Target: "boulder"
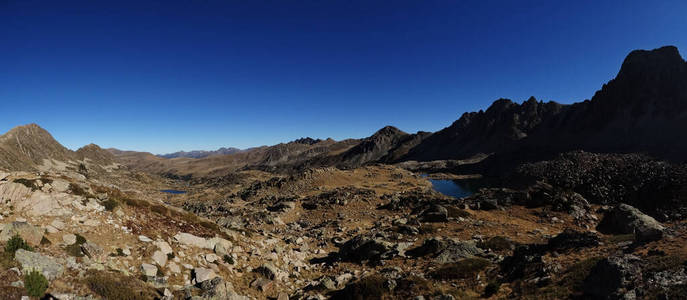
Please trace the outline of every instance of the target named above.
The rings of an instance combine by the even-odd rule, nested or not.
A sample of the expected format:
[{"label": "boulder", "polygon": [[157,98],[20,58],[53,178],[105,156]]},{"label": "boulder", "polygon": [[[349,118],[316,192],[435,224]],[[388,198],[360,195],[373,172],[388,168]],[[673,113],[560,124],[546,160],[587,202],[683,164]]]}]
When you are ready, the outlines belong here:
[{"label": "boulder", "polygon": [[659,240],[663,238],[664,228],[660,223],[650,216],[643,213],[639,210],[627,204],[619,204],[606,214],[597,227],[600,232],[607,234],[630,234],[634,233],[637,241],[644,242]]},{"label": "boulder", "polygon": [[429,255],[433,255],[437,254],[442,251],[447,247],[446,242],[440,239],[436,238],[429,238],[424,241],[422,245],[413,249],[406,251],[406,254],[411,256],[418,257]]},{"label": "boulder", "polygon": [[71,245],[76,243],[76,239],[77,241],[76,235],[72,234],[64,234],[62,237],[63,241],[65,245]]},{"label": "boulder", "polygon": [[345,261],[359,262],[368,261],[375,261],[389,257],[393,247],[391,243],[377,239],[367,238],[361,235],[359,235],[344,243],[340,248],[338,254],[341,259]]},{"label": "boulder", "polygon": [[153,253],[152,258],[155,263],[161,267],[163,267],[166,265],[168,258],[166,254],[159,250],[158,250]]},{"label": "boulder", "polygon": [[469,258],[479,254],[483,253],[483,250],[477,247],[475,241],[450,241],[444,250],[443,250],[435,257],[435,261],[439,263],[447,263],[456,262],[460,260],[465,258]]},{"label": "boulder", "polygon": [[202,268],[196,268],[192,270],[195,277],[196,283],[200,284],[200,283],[216,278],[217,276],[213,270],[212,269]]},{"label": "boulder", "polygon": [[174,239],[181,244],[198,248],[213,249],[214,245],[210,242],[204,238],[200,237],[187,233],[180,232],[175,235]]},{"label": "boulder", "polygon": [[216,278],[209,280],[204,281],[199,284],[199,288],[201,289],[201,298],[210,300],[246,300],[250,299],[250,298],[236,294],[232,284],[217,276]]},{"label": "boulder", "polygon": [[15,259],[21,266],[24,273],[34,270],[39,271],[49,280],[53,280],[60,276],[64,270],[64,267],[53,258],[48,256],[20,249],[15,252]]},{"label": "boulder", "polygon": [[549,240],[548,243],[549,250],[554,251],[583,248],[586,247],[594,247],[600,245],[600,238],[595,233],[591,232],[579,232],[571,229],[567,229],[562,232]]},{"label": "boulder", "polygon": [[42,239],[45,232],[45,229],[31,225],[25,222],[12,222],[11,224],[6,224],[0,233],[0,241],[5,242],[17,234],[22,237],[25,241],[31,245],[35,246],[39,245]]},{"label": "boulder", "polygon": [[627,254],[620,256],[614,256],[603,259],[596,264],[591,270],[588,277],[584,280],[583,287],[586,295],[598,299],[623,299],[626,295],[630,296],[635,294],[633,290],[636,281],[641,280],[641,269],[639,265],[640,258],[633,255]]},{"label": "boulder", "polygon": [[168,254],[172,254],[173,252],[173,250],[170,245],[166,242],[162,240],[158,240],[154,242],[154,245],[158,247],[162,253],[166,255]]},{"label": "boulder", "polygon": [[444,207],[440,205],[432,205],[421,213],[421,220],[424,222],[446,222],[448,219],[448,210]]},{"label": "boulder", "polygon": [[158,270],[156,266],[149,264],[143,263],[141,266],[141,268],[143,275],[149,277],[153,277],[157,275],[157,272]]}]

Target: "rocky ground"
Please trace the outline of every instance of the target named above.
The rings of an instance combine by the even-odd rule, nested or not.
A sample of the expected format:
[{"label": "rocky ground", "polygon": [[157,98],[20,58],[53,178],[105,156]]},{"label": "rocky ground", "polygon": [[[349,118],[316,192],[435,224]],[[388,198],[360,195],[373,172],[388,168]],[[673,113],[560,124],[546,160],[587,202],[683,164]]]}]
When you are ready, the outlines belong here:
[{"label": "rocky ground", "polygon": [[[603,170],[580,169],[575,161],[587,162],[587,154],[574,154],[564,165],[555,161],[524,166],[520,171],[534,181],[522,189],[487,188],[460,200],[437,193],[423,175],[393,166],[376,165],[347,170],[320,167],[289,175],[247,170],[220,177],[180,181],[114,168],[98,174],[68,170],[38,173],[16,172],[0,174],[0,244],[5,245],[0,266],[0,299],[18,299],[28,295],[30,270],[39,270],[49,283],[46,294],[57,299],[468,299],[478,298],[579,299],[680,299],[687,294],[686,245],[687,222],[678,216],[660,217],[664,210],[642,211],[617,199],[602,202],[584,189],[560,184],[587,174],[603,174]],[[645,181],[658,182],[675,168],[647,161],[652,171],[644,174]],[[592,156],[604,166],[637,165],[634,157]],[[185,194],[166,194],[159,191],[168,188],[184,190]],[[12,248],[18,235],[29,247]],[[624,180],[595,181],[599,187]]]}]

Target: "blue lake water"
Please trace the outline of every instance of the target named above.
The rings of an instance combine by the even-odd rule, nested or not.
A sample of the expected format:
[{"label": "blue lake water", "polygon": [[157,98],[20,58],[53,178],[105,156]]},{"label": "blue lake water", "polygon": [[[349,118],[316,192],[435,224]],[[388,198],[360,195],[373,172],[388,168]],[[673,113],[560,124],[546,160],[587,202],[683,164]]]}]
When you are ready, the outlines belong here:
[{"label": "blue lake water", "polygon": [[446,180],[428,179],[432,184],[434,190],[448,196],[459,198],[470,196],[476,192],[481,188],[486,187],[483,181],[479,179]]},{"label": "blue lake water", "polygon": [[165,190],[161,190],[161,192],[173,194],[182,194],[186,193],[186,191],[178,190],[169,189]]}]

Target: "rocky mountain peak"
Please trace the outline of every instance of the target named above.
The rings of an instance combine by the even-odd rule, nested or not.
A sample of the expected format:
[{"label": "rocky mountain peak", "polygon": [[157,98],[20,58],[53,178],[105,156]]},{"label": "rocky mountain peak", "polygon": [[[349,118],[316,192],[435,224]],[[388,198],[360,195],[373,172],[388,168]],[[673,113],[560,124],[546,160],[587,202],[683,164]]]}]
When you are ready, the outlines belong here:
[{"label": "rocky mountain peak", "polygon": [[306,137],[304,138],[300,138],[293,141],[293,143],[304,144],[309,145],[313,145],[318,143],[322,141],[321,139],[314,139],[310,137]]},{"label": "rocky mountain peak", "polygon": [[675,46],[665,46],[651,50],[635,50],[628,54],[625,59],[618,74],[617,79],[625,79],[626,77],[635,78],[639,76],[647,77],[654,76],[669,75],[676,71],[684,70],[685,66],[685,62],[678,50]]},{"label": "rocky mountain peak", "polygon": [[393,126],[385,126],[372,135],[372,137],[373,137],[388,136],[386,137],[395,136],[405,135],[408,134],[404,132]]}]

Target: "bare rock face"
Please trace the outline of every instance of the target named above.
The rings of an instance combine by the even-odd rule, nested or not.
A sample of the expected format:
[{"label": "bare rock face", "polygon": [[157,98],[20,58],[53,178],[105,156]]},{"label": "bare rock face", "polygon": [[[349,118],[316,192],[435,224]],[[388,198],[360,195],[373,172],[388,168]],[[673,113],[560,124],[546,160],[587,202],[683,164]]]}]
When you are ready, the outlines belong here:
[{"label": "bare rock face", "polygon": [[634,233],[638,242],[648,242],[662,239],[664,228],[660,223],[653,218],[643,213],[637,209],[627,204],[619,204],[614,209],[607,213],[597,227],[598,230],[604,233],[619,234],[629,234]]},{"label": "bare rock face", "polygon": [[21,266],[25,273],[34,270],[40,271],[48,280],[53,280],[57,278],[62,274],[64,267],[55,259],[51,257],[21,249],[19,249],[15,254],[15,259]]}]

